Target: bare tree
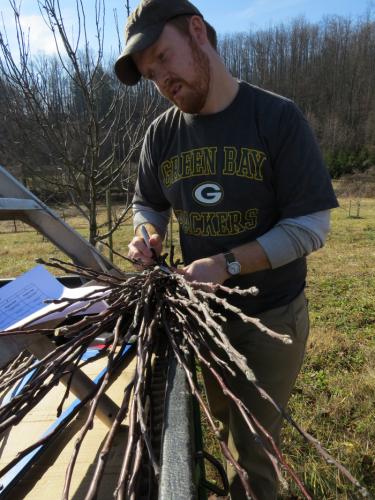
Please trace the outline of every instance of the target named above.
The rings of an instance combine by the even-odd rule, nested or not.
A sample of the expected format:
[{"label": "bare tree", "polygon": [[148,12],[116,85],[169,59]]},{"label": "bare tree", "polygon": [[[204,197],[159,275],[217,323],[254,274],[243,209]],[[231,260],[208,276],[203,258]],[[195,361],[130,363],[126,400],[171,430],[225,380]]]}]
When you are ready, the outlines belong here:
[{"label": "bare tree", "polygon": [[[94,243],[109,236],[108,232],[104,235],[98,224],[98,204],[113,187],[121,189],[124,194],[125,209],[115,217],[110,233],[114,231],[124,219],[130,201],[132,180],[135,172],[132,168],[145,132],[145,128],[158,110],[159,99],[156,92],[146,84],[141,84],[136,89],[123,87],[114,76],[112,70],[107,68],[103,49],[106,13],[104,0],[95,1],[95,43],[88,39],[86,14],[81,0],[76,0],[76,37],[68,35],[69,29],[64,22],[60,0],[38,0],[40,11],[55,40],[57,56],[32,58],[27,36],[22,29],[19,8],[15,0],[9,0],[13,11],[18,41],[18,55],[10,51],[5,31],[0,32],[0,85],[3,100],[6,104],[6,115],[10,125],[3,134],[0,153],[10,164],[17,163],[33,174],[37,173],[44,183],[52,185],[68,194],[73,205],[77,207],[88,222],[90,242]],[[130,9],[128,1],[125,8]]]}]

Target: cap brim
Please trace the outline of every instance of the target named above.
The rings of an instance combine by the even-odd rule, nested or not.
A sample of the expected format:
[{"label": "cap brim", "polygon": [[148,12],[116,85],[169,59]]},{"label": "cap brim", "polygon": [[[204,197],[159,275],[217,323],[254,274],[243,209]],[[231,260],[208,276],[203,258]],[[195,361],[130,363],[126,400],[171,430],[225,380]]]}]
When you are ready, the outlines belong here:
[{"label": "cap brim", "polygon": [[137,34],[130,38],[124,50],[117,60],[114,67],[115,72],[120,81],[126,85],[131,86],[137,84],[142,75],[138,70],[133,60],[132,55],[146,49],[156,42],[160,35],[164,27],[165,23],[158,23],[158,24],[150,26],[142,32]]}]

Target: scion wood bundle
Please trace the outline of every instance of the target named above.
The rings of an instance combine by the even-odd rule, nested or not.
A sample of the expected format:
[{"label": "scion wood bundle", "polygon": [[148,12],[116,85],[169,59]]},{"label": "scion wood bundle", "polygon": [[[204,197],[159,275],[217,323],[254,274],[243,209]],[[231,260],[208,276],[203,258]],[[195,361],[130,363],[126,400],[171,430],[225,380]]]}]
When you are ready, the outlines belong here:
[{"label": "scion wood bundle", "polygon": [[[292,342],[288,336],[278,334],[261,324],[259,320],[248,316],[229,303],[226,297],[231,294],[256,295],[257,289],[240,290],[218,285],[187,282],[183,276],[163,266],[152,266],[131,277],[117,277],[53,259],[47,264],[65,272],[73,272],[86,280],[93,280],[104,286],[103,292],[108,307],[99,314],[85,316],[57,329],[28,329],[28,334],[64,335],[64,342],[42,360],[36,360],[23,354],[3,369],[0,375],[0,392],[5,395],[16,382],[34,370],[34,374],[20,394],[0,408],[0,433],[16,425],[67,372],[71,376],[87,362],[81,358],[93,340],[104,331],[112,330],[113,336],[93,360],[105,355],[108,359],[107,371],[95,388],[75,409],[76,414],[83,405],[89,405],[90,411],[78,437],[66,474],[63,498],[68,498],[75,463],[84,437],[91,428],[100,397],[104,393],[113,374],[120,362],[120,347],[126,345],[132,337],[136,339],[136,367],[133,378],[124,390],[122,403],[100,451],[91,485],[86,495],[87,500],[96,498],[108,456],[121,425],[127,417],[129,432],[114,496],[118,499],[136,499],[142,460],[146,454],[151,465],[153,480],[157,483],[160,473],[159,458],[153,449],[150,431],[150,396],[147,381],[152,370],[152,358],[159,332],[166,337],[168,346],[185,372],[189,388],[197,400],[219,442],[224,457],[236,469],[248,497],[255,499],[246,473],[231,453],[226,443],[220,439],[219,430],[195,380],[191,363],[191,354],[210,371],[228,398],[237,406],[249,431],[263,447],[280,480],[284,482],[283,475],[295,482],[304,498],[312,498],[271,437],[252,413],[228,386],[227,378],[242,373],[262,397],[269,401],[328,462],[336,466],[356,487],[359,495],[368,496],[367,492],[346,469],[331,457],[317,440],[299,427],[296,423],[259,385],[245,358],[233,348],[224,332],[225,314],[229,311],[245,322],[253,323],[265,334],[287,343]],[[27,449],[21,451],[15,459],[0,471],[3,475],[23,456],[52,438],[66,426],[67,422],[63,421],[57,428]],[[103,297],[87,295],[81,313]],[[17,335],[26,333],[24,329],[1,332],[1,335]],[[69,393],[69,382],[65,394],[57,409],[58,415]],[[58,307],[67,308],[67,299]]]}]

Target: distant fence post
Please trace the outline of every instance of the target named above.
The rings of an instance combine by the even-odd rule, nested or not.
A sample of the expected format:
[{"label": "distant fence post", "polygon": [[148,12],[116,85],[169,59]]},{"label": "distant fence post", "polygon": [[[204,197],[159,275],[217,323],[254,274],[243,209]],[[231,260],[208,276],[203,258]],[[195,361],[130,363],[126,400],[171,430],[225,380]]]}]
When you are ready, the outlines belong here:
[{"label": "distant fence post", "polygon": [[[352,200],[350,200],[349,205],[349,212],[348,217],[351,218],[351,217],[355,218],[359,218],[360,216],[360,214],[361,200],[356,200],[356,201],[352,203]],[[353,213],[355,209],[355,215],[353,214],[352,216],[352,207],[353,209]]]},{"label": "distant fence post", "polygon": [[357,203],[357,213],[356,215],[358,219],[360,215],[360,210],[361,200],[358,200]]}]

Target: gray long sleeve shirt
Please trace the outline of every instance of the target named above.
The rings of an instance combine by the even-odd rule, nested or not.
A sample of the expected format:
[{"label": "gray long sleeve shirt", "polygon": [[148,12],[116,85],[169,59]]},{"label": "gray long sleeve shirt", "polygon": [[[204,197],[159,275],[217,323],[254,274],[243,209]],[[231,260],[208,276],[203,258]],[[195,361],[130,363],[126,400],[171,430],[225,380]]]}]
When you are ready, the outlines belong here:
[{"label": "gray long sleeve shirt", "polygon": [[[322,247],[325,243],[330,227],[330,210],[324,210],[307,215],[291,218],[286,218],[279,221],[276,225],[263,235],[257,238],[257,240],[264,250],[273,269],[284,265],[298,258],[306,256]],[[158,212],[151,208],[136,204],[133,204],[133,212],[134,230],[141,224],[149,223],[157,227],[161,234],[165,234],[170,216],[170,210]]]}]

